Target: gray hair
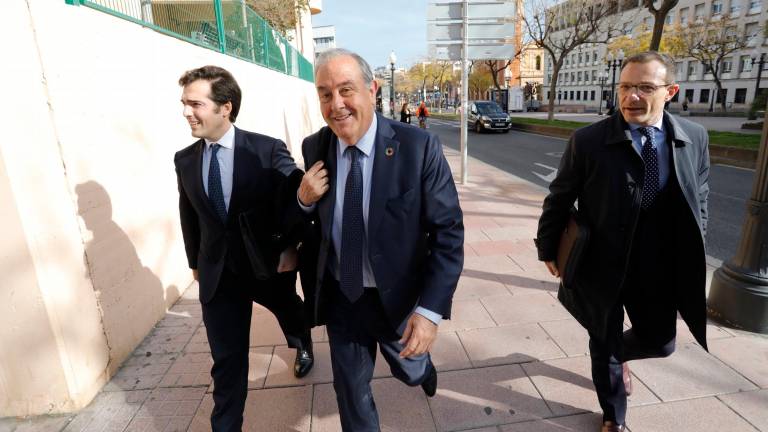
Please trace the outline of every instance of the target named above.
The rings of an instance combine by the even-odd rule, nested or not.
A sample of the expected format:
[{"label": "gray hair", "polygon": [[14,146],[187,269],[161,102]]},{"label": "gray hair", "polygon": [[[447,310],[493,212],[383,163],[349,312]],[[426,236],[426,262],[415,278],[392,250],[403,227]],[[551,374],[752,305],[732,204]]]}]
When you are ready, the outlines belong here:
[{"label": "gray hair", "polygon": [[630,63],[647,63],[652,61],[656,61],[662,64],[666,70],[666,74],[665,76],[667,84],[674,84],[676,76],[676,67],[674,59],[669,55],[664,53],[660,53],[656,51],[644,51],[625,58],[621,66],[622,71],[626,65]]},{"label": "gray hair", "polygon": [[366,86],[368,86],[372,83],[374,78],[372,70],[368,63],[359,55],[351,51],[341,48],[332,48],[319,54],[315,61],[315,78],[319,69],[333,59],[339,57],[347,56],[353,58],[357,63]]}]

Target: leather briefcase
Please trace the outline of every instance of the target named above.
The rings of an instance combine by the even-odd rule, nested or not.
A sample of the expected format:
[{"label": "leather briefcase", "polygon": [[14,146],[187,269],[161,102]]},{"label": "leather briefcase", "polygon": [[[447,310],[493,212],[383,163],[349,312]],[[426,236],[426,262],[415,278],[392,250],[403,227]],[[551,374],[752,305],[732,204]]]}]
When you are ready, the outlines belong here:
[{"label": "leather briefcase", "polygon": [[566,288],[571,288],[572,286],[574,275],[579,265],[589,239],[589,229],[580,219],[577,211],[573,209],[561,237],[558,249],[556,262],[562,285]]}]

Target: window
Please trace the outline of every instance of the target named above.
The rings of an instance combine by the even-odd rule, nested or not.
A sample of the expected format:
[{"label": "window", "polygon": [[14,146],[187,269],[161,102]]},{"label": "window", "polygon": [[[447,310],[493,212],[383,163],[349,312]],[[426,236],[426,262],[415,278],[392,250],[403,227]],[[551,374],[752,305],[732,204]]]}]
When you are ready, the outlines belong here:
[{"label": "window", "polygon": [[536,56],[535,59],[535,67],[537,71],[541,70],[541,56]]},{"label": "window", "polygon": [[551,91],[547,91],[547,99],[548,101],[551,97]]},{"label": "window", "polygon": [[581,93],[580,91],[576,91],[576,100],[581,100]]},{"label": "window", "polygon": [[581,71],[577,73],[577,82],[579,82],[579,84],[582,80],[582,73]]},{"label": "window", "polygon": [[678,79],[682,78],[683,68],[683,63],[681,62],[676,62],[675,65],[675,73],[678,78]]},{"label": "window", "polygon": [[693,61],[689,61],[688,66],[688,74],[689,76],[693,76],[696,75],[697,71],[696,65],[698,65]]},{"label": "window", "polygon": [[583,100],[588,100],[588,91],[586,90],[584,90],[582,94]]},{"label": "window", "polygon": [[709,89],[702,89],[700,93],[699,102],[700,103],[705,103],[709,102]]},{"label": "window", "polygon": [[686,89],[685,92],[685,100],[692,102],[694,99],[694,89]]},{"label": "window", "polygon": [[711,69],[709,65],[703,62],[702,63],[702,69],[704,74],[710,74],[712,73]]},{"label": "window", "polygon": [[592,81],[595,82],[597,81],[597,70],[592,70]]},{"label": "window", "polygon": [[687,8],[682,8],[680,11],[680,25],[684,25],[688,23],[689,12],[689,8],[685,7]]},{"label": "window", "polygon": [[576,74],[573,72],[571,72],[570,77],[570,81],[571,83],[575,83],[576,81]]},{"label": "window", "polygon": [[590,93],[590,100],[594,101],[595,99],[596,93],[593,89]]},{"label": "window", "polygon": [[747,90],[746,88],[739,88],[735,90],[734,103],[739,104],[743,104],[746,102],[746,98]]},{"label": "window", "polygon": [[701,4],[697,4],[694,8],[694,20],[700,20],[704,18],[704,5],[703,3]]},{"label": "window", "polygon": [[678,102],[680,93],[678,90],[678,93],[677,91],[673,97],[672,96],[671,102]]},{"label": "window", "polygon": [[716,103],[720,103],[725,100],[727,99],[727,89],[721,89],[720,92],[717,92]]},{"label": "window", "polygon": [[723,60],[722,67],[722,73],[730,73],[732,70],[732,59],[733,58],[729,57]]},{"label": "window", "polygon": [[568,100],[568,93],[567,91],[563,91],[563,98],[564,100]]},{"label": "window", "polygon": [[581,52],[578,55],[578,62],[579,66],[581,64],[583,60],[583,56]]},{"label": "window", "polygon": [[592,60],[593,62],[597,62],[598,58],[598,56],[597,51],[593,51],[592,56]]},{"label": "window", "polygon": [[762,0],[750,0],[749,3],[749,10],[748,8],[749,13],[756,13],[760,11],[762,4]]},{"label": "window", "polygon": [[713,16],[720,15],[722,12],[723,7],[722,0],[713,0],[711,9],[712,13]]},{"label": "window", "polygon": [[574,91],[571,90],[570,93],[570,99],[573,100],[574,98]]},{"label": "window", "polygon": [[759,37],[759,30],[760,30],[758,22],[752,22],[745,25],[745,36],[750,46],[754,46],[757,41]]},{"label": "window", "polygon": [[744,55],[740,57],[740,62],[739,71],[742,72],[749,72],[752,70],[752,66],[751,57],[748,55]]},{"label": "window", "polygon": [[665,24],[672,24],[674,19],[674,13],[670,11],[665,19]]},{"label": "window", "polygon": [[731,15],[738,15],[740,11],[741,7],[741,4],[740,4],[742,0],[731,0],[729,11],[730,11]]}]

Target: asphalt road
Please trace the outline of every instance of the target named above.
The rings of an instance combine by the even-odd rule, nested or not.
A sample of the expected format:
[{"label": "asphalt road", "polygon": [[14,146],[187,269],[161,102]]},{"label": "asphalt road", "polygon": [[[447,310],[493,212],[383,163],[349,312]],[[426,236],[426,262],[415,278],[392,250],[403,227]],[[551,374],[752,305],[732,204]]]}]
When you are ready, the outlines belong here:
[{"label": "asphalt road", "polygon": [[[556,174],[559,161],[566,143],[566,139],[561,139],[514,131],[507,133],[491,133],[477,134],[470,131],[468,135],[469,155],[509,173],[543,187],[547,187]],[[707,237],[707,254],[722,261],[730,260],[738,246],[745,210],[745,200],[749,198],[755,171],[721,165],[712,165],[710,175],[710,189],[709,204],[710,218]],[[443,145],[455,149],[459,149],[459,133],[458,122],[430,119],[429,127],[431,131],[439,135]]]}]

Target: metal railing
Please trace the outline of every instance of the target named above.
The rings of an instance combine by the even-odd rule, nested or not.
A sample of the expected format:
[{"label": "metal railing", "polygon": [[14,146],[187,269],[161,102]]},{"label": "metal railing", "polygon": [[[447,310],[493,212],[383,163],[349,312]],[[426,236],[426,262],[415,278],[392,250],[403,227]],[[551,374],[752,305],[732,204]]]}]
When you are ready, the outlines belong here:
[{"label": "metal railing", "polygon": [[310,82],[314,81],[312,64],[305,58],[280,34],[269,26],[265,20],[245,4],[245,0],[64,0],[68,4],[86,6],[139,24],[153,29],[159,32],[263,66]]}]

